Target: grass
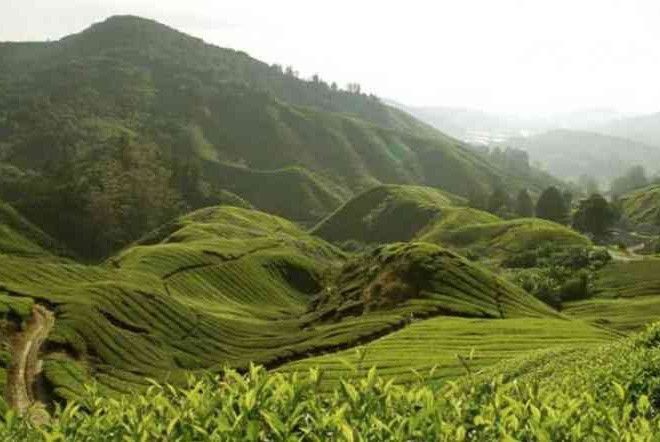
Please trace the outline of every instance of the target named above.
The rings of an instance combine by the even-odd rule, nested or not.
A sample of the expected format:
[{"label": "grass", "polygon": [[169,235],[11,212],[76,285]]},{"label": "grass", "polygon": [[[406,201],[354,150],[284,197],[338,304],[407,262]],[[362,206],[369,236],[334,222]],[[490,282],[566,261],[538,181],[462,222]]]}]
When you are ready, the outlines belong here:
[{"label": "grass", "polygon": [[[621,336],[607,330],[590,326],[585,322],[554,318],[528,318],[494,319],[466,318],[443,316],[413,323],[407,328],[360,347],[333,354],[307,359],[284,366],[279,371],[288,372],[304,371],[317,366],[323,370],[327,379],[336,380],[347,377],[364,375],[369,367],[376,366],[381,375],[394,378],[399,382],[410,382],[415,380],[419,373],[429,373],[434,366],[433,379],[452,379],[466,374],[468,370],[476,372],[503,360],[521,356],[540,349],[563,348],[573,346],[590,346],[606,343]],[[355,372],[352,367],[360,366],[365,370]]]},{"label": "grass", "polygon": [[369,190],[350,200],[313,229],[312,233],[329,241],[338,242],[355,240],[366,243],[381,243],[413,240],[418,232],[431,222],[445,207],[467,203],[464,199],[436,189],[412,186],[382,185]]},{"label": "grass", "polygon": [[535,218],[506,221],[486,222],[486,217],[481,216],[476,223],[461,226],[457,223],[449,226],[441,222],[437,228],[432,227],[419,238],[423,241],[433,242],[462,251],[470,251],[482,255],[495,258],[503,258],[509,255],[536,249],[542,246],[551,244],[558,247],[565,246],[587,246],[591,243],[587,238],[564,226],[548,221]]},{"label": "grass", "polygon": [[11,440],[88,440],[102,434],[108,440],[144,439],[173,440],[310,441],[335,440],[342,441],[409,440],[413,441],[520,440],[540,441],[553,440],[655,440],[660,424],[656,400],[660,392],[659,351],[660,327],[656,325],[642,334],[615,343],[583,348],[544,351],[514,359],[450,383],[435,381],[433,371],[421,372],[407,384],[397,385],[374,367],[363,371],[353,364],[354,374],[327,390],[320,388],[328,372],[317,369],[292,373],[269,373],[261,367],[252,366],[244,375],[228,369],[220,376],[190,377],[185,387],[153,384],[146,392],[134,392],[117,400],[104,397],[91,385],[79,400],[57,410],[55,417],[37,428],[27,419],[18,418],[11,412],[0,415],[0,437]]},{"label": "grass", "polygon": [[598,272],[594,285],[594,296],[586,300],[566,303],[563,312],[569,316],[586,320],[616,330],[627,333],[635,332],[642,329],[648,324],[657,320],[660,313],[660,260],[654,259],[648,259],[639,261],[619,262],[612,262]]},{"label": "grass", "polygon": [[465,199],[433,189],[409,186],[379,186],[350,200],[313,229],[312,233],[335,243],[355,242],[368,244],[401,241],[420,241],[438,244],[464,253],[472,252],[480,256],[499,259],[550,244],[557,246],[586,246],[590,244],[587,238],[567,227],[548,221],[535,218],[506,221],[492,214],[466,207]]},{"label": "grass", "polygon": [[655,226],[658,222],[660,214],[660,186],[656,185],[652,185],[647,187],[630,192],[620,197],[620,201],[623,217],[631,223],[636,225],[645,224]]},{"label": "grass", "polygon": [[9,205],[0,201],[0,254],[6,254],[22,256],[43,257],[51,256],[53,254],[61,254],[66,252],[60,244],[23,217]]},{"label": "grass", "polygon": [[418,319],[444,315],[485,318],[534,317],[555,318],[557,313],[524,292],[477,265],[439,247],[424,243],[394,244],[378,248],[367,254],[350,257],[287,220],[252,210],[222,207],[202,210],[176,220],[139,241],[99,266],[0,256],[0,288],[6,295],[5,301],[16,306],[31,299],[52,309],[57,318],[45,348],[44,373],[56,396],[70,399],[82,394],[84,383],[96,378],[104,394],[115,395],[147,387],[149,378],[181,384],[190,372],[217,371],[226,366],[245,368],[252,361],[272,367],[314,355],[347,349],[407,327],[412,316]]}]

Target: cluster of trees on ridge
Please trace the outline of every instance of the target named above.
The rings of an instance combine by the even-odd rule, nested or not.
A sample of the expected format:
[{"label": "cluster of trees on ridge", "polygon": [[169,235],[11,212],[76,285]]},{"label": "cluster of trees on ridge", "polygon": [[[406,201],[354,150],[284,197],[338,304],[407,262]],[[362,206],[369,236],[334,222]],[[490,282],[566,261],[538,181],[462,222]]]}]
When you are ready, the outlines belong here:
[{"label": "cluster of trees on ridge", "polygon": [[573,192],[566,190],[562,191],[553,185],[543,191],[535,203],[527,189],[521,189],[514,199],[500,186],[496,186],[490,195],[473,194],[470,199],[470,207],[490,212],[506,219],[536,217],[565,225],[570,225],[578,231],[590,234],[596,239],[604,239],[612,226],[616,223],[620,216],[615,204],[609,203],[600,193],[593,193],[586,198],[574,203]]}]

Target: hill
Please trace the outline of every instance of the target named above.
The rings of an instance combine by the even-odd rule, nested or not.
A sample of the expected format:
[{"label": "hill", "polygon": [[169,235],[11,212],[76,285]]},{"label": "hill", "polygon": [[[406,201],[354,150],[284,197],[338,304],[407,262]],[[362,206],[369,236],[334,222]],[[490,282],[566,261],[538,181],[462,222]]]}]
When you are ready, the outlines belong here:
[{"label": "hill", "polygon": [[507,139],[504,144],[525,150],[529,153],[532,162],[539,162],[545,170],[558,177],[570,179],[575,179],[584,174],[593,176],[606,186],[609,181],[624,174],[631,166],[642,165],[649,168],[649,172],[656,172],[659,168],[654,168],[653,163],[660,163],[660,148],[621,137],[608,136],[590,132],[569,130],[555,130],[532,136]]},{"label": "hill", "polygon": [[19,256],[40,257],[47,257],[67,253],[63,246],[46,234],[33,224],[28,221],[9,205],[0,201],[0,254]]},{"label": "hill", "polygon": [[[427,185],[465,196],[470,191],[488,191],[496,182],[514,190],[525,186],[537,191],[554,180],[550,177],[496,164],[463,144],[370,96],[344,91],[320,80],[307,81],[236,51],[217,47],[153,21],[135,17],[117,16],[54,43],[0,43],[0,167],[15,171],[11,177],[2,176],[1,196],[51,235],[67,243],[83,256],[100,259],[180,214],[193,209],[220,204],[250,206],[305,223],[316,223],[353,195],[382,183]],[[118,207],[133,207],[127,214]]]},{"label": "hill", "polygon": [[653,258],[639,261],[621,262],[612,262],[597,273],[594,283],[593,296],[589,299],[567,303],[562,310],[566,315],[625,333],[639,332],[649,324],[656,321],[660,312],[660,260]]},{"label": "hill", "polygon": [[618,137],[634,140],[640,143],[660,148],[660,113],[616,119],[605,124],[601,124],[593,127],[594,131]]},{"label": "hill", "polygon": [[[553,310],[515,286],[451,252],[434,245],[418,243],[385,245],[366,254],[349,257],[323,241],[311,236],[289,221],[253,210],[225,207],[204,209],[181,218],[151,234],[98,267],[0,255],[0,321],[16,334],[16,328],[34,312],[34,306],[54,312],[54,326],[42,348],[43,380],[49,387],[47,396],[70,398],[82,394],[82,385],[95,378],[104,394],[116,394],[148,386],[148,378],[184,384],[187,374],[209,370],[215,372],[226,366],[245,368],[251,361],[273,367],[314,355],[350,348],[407,327],[411,321],[440,316],[476,318],[559,317]],[[9,367],[12,353],[5,350],[2,367]]]},{"label": "hill", "polygon": [[646,225],[656,227],[660,218],[660,185],[653,185],[630,192],[621,196],[619,199],[622,215],[627,221],[635,225]]},{"label": "hill", "polygon": [[465,199],[433,188],[410,186],[385,185],[373,188],[348,201],[314,228],[312,233],[329,241],[340,242],[350,240],[355,240],[366,243],[382,243],[412,240],[416,235],[421,230],[439,214],[443,207],[468,204]]},{"label": "hill", "polygon": [[571,229],[549,221],[538,219],[520,219],[505,221],[492,214],[463,206],[466,202],[464,199],[432,189],[406,186],[382,186],[366,192],[350,200],[312,230],[313,234],[335,243],[351,241],[367,244],[413,240],[439,244],[465,253],[471,252],[481,256],[500,258],[538,248],[545,244],[552,244],[560,246],[589,245],[589,240]]}]

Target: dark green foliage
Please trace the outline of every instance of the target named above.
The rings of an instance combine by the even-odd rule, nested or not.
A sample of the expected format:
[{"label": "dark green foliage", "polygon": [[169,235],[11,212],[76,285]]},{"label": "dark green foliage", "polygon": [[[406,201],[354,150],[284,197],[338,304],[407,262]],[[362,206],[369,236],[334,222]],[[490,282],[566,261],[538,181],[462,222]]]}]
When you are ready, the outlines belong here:
[{"label": "dark green foliage", "polygon": [[568,222],[569,210],[566,206],[564,197],[557,187],[551,186],[544,190],[541,194],[536,204],[535,212],[537,217],[561,224],[565,224]]},{"label": "dark green foliage", "polygon": [[640,165],[632,167],[625,172],[625,174],[613,180],[610,186],[610,192],[614,195],[621,195],[647,186],[649,183],[647,179],[644,167]]},{"label": "dark green foliage", "polygon": [[382,243],[413,240],[420,231],[451,206],[465,204],[465,200],[456,196],[436,189],[412,186],[399,186],[390,185],[376,187],[350,200],[313,229],[313,233],[329,241],[343,242],[351,239],[365,243]]},{"label": "dark green foliage", "polygon": [[534,204],[529,193],[526,189],[521,189],[516,198],[515,212],[519,217],[528,218],[534,216]]},{"label": "dark green foliage", "polygon": [[591,234],[596,238],[603,239],[607,234],[609,229],[613,226],[617,219],[617,213],[605,199],[599,194],[593,194],[588,198],[581,201],[578,208],[573,217],[573,227],[582,232],[586,232]]},{"label": "dark green foliage", "polygon": [[488,212],[495,214],[499,214],[508,212],[512,206],[511,201],[509,196],[504,189],[500,186],[495,186],[494,190],[490,195],[488,200],[487,207]]}]

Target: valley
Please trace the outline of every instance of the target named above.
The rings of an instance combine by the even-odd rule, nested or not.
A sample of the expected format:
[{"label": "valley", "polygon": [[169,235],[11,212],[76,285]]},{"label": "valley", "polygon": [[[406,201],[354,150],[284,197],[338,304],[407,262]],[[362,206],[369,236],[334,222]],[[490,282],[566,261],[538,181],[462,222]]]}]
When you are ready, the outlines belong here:
[{"label": "valley", "polygon": [[[557,130],[557,121],[516,121],[466,109],[393,106],[353,84],[345,90],[318,77],[303,80],[291,69],[258,60],[241,51],[219,47],[150,19],[120,14],[53,42],[0,42],[0,440],[255,440],[375,440],[652,440],[660,431],[660,325],[660,187],[644,176],[643,186],[621,173],[643,161],[650,172],[660,154],[646,118],[633,120],[636,136],[626,139],[607,111],[563,116],[571,127]],[[600,180],[621,178],[619,191],[602,192],[569,180],[586,173]],[[465,140],[474,134],[521,133],[523,138]]]}]

